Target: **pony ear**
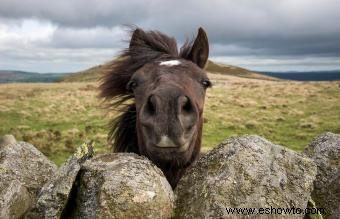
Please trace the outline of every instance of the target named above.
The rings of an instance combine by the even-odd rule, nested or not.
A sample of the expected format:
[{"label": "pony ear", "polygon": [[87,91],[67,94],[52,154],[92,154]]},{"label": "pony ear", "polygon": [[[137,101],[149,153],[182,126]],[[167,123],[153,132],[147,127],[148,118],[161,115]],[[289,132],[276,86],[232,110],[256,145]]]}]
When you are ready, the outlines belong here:
[{"label": "pony ear", "polygon": [[185,57],[182,57],[193,62],[197,64],[200,68],[204,68],[205,65],[208,59],[209,53],[209,46],[208,39],[206,33],[203,28],[200,27],[196,38],[192,44],[191,48],[184,48],[186,47],[185,45],[182,52],[181,50],[181,55]]},{"label": "pony ear", "polygon": [[129,48],[136,46],[141,44],[141,40],[139,39],[141,39],[143,34],[144,34],[144,31],[142,29],[138,28],[134,30],[132,34],[129,46]]}]

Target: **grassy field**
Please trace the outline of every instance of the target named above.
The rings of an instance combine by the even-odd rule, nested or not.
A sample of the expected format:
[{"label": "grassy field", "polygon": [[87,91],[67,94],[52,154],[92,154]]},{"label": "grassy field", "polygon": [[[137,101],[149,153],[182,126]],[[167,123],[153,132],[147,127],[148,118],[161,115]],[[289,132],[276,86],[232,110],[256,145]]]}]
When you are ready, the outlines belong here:
[{"label": "grassy field", "polygon": [[[208,91],[205,108],[205,123],[203,137],[203,144],[205,151],[211,148],[227,137],[243,134],[257,134],[274,142],[295,150],[300,151],[316,136],[327,131],[340,133],[340,82],[299,82],[258,80],[216,74],[210,75],[215,86]],[[87,140],[94,140],[96,145],[96,151],[100,153],[111,150],[106,141],[107,124],[114,112],[107,114],[97,96],[96,83],[87,82],[83,83],[24,84],[0,84],[0,135],[11,133],[18,139],[32,143],[57,164],[61,164],[74,150],[77,145]]]}]

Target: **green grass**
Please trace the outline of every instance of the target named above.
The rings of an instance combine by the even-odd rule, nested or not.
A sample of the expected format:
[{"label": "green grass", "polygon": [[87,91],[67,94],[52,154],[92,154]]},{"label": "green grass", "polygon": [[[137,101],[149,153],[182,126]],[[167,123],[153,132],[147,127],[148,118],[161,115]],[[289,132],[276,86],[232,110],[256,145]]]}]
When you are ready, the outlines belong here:
[{"label": "green grass", "polygon": [[244,134],[256,134],[264,137],[276,143],[298,151],[300,151],[316,136],[323,132],[329,131],[339,133],[340,129],[340,91],[339,82],[309,83],[287,82],[270,82],[262,84],[251,80],[237,83],[231,83],[226,86],[217,87],[210,92],[205,110],[205,115],[208,120],[204,127],[204,134],[203,143],[208,146],[215,145],[226,137]]},{"label": "green grass", "polygon": [[[208,91],[206,101],[204,115],[205,119],[203,135],[203,144],[205,151],[210,149],[226,138],[243,134],[256,134],[264,137],[276,143],[295,150],[300,151],[316,136],[327,131],[340,133],[340,82],[304,83],[281,81],[269,81],[246,79],[220,75],[210,75],[216,86]],[[110,148],[107,142],[107,124],[110,118],[102,108],[97,96],[95,83],[58,83],[56,84],[10,84],[0,85],[0,135],[12,134],[19,140],[23,140],[32,143],[52,160],[59,165],[65,161],[70,154],[74,152],[76,146],[87,140],[95,140],[97,153],[108,152]]]}]

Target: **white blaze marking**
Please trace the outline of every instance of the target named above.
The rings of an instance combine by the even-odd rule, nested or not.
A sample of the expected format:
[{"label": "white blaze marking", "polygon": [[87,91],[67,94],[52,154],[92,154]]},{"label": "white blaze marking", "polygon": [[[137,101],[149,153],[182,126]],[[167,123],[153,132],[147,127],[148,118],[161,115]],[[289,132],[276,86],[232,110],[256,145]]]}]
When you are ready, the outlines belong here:
[{"label": "white blaze marking", "polygon": [[161,138],[160,142],[156,145],[159,147],[177,147],[177,146],[167,135],[163,135]]},{"label": "white blaze marking", "polygon": [[164,61],[160,62],[161,67],[162,65],[169,66],[175,66],[180,64],[182,63],[178,60],[171,60],[167,61]]}]

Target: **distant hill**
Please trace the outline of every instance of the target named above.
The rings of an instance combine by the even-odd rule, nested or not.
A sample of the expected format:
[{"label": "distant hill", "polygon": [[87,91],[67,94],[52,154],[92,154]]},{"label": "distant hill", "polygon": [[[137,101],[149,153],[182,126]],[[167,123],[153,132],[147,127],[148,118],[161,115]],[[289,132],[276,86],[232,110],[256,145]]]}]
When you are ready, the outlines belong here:
[{"label": "distant hill", "polygon": [[67,75],[59,80],[61,82],[89,82],[98,80],[103,73],[109,66],[109,64],[104,64],[102,65],[98,65],[90,68],[83,71],[78,72]]},{"label": "distant hill", "polygon": [[[206,71],[210,73],[230,75],[239,77],[259,79],[268,80],[276,80],[275,78],[258,73],[250,71],[246,69],[235,66],[216,63],[209,60],[206,69]],[[66,82],[83,82],[94,81],[98,80],[105,70],[109,68],[109,64],[102,64],[104,65],[99,65],[86,70],[71,74],[66,76],[59,81]]]},{"label": "distant hill", "polygon": [[38,73],[30,72],[18,71],[4,70],[0,70],[0,83],[5,83],[24,82],[33,82],[31,83],[40,82],[55,82],[66,76],[68,74],[58,73]]},{"label": "distant hill", "polygon": [[261,73],[269,76],[287,80],[306,81],[329,81],[340,80],[340,70],[336,70],[334,71],[323,71],[303,72],[261,72]]},{"label": "distant hill", "polygon": [[240,77],[253,79],[272,80],[276,80],[278,79],[270,76],[263,75],[263,74],[248,70],[248,69],[243,68],[231,65],[228,65],[214,62],[210,60],[209,59],[206,69],[206,71],[210,73],[215,73],[219,74],[235,76]]}]

